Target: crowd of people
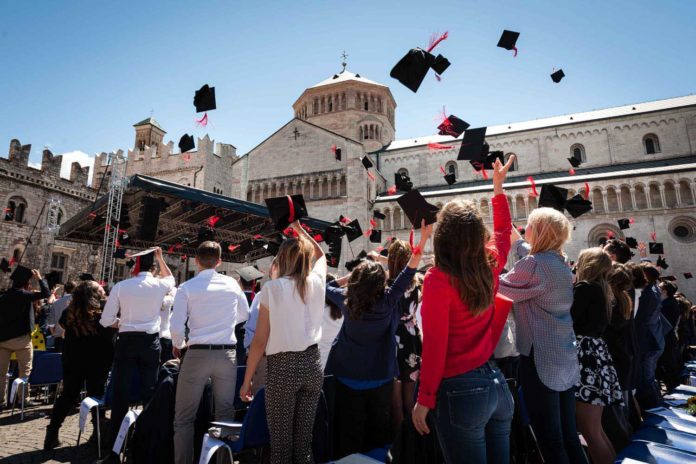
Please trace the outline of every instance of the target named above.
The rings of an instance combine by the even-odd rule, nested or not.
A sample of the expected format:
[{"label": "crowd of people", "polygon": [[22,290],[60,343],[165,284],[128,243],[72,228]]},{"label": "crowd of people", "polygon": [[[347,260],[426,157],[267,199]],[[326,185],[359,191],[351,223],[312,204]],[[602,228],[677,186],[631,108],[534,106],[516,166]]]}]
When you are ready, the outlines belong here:
[{"label": "crowd of people", "polygon": [[[115,285],[108,293],[93,279],[64,283],[64,295],[57,299],[37,271],[14,276],[12,288],[0,296],[0,392],[6,405],[6,375],[11,352],[16,353],[20,377],[30,375],[36,301],[47,300],[46,336],[54,339],[53,349],[63,353],[64,386],[55,404],[45,436],[45,450],[60,446],[59,429],[85,389],[89,396],[103,395],[107,379],[112,391],[111,444],[134,396],[145,406],[155,395],[161,365],[179,364],[171,426],[174,463],[191,464],[196,452],[194,425],[205,389],[210,389],[216,421],[234,420],[236,399],[249,402],[264,388],[271,463],[313,463],[312,441],[316,411],[328,375],[334,379],[332,426],[334,459],[410,440],[412,447],[433,436],[444,462],[507,463],[520,448],[510,444],[521,439],[515,421],[523,401],[538,449],[546,463],[589,463],[579,432],[594,464],[610,464],[641,421],[642,412],[659,404],[663,392],[681,384],[683,361],[692,357],[688,347],[696,344],[695,306],[648,259],[642,244],[640,262],[633,262],[630,247],[618,238],[581,252],[574,263],[563,251],[571,239],[572,225],[563,213],[551,208],[534,209],[522,234],[512,223],[503,183],[515,157],[504,164],[497,160],[493,168],[493,231],[489,230],[475,204],[461,198],[445,204],[433,225],[422,220],[418,244],[392,239],[385,254],[373,252],[341,278],[328,274],[325,252],[297,220],[291,224],[295,236],[283,240],[267,274],[240,272],[240,282],[215,270],[221,263],[221,246],[212,240],[201,243],[196,254],[197,276],[177,286],[159,248],[139,257],[138,274]],[[422,267],[423,253],[432,236],[432,262]],[[238,365],[247,365],[240,390],[236,391]],[[101,462],[119,462],[119,456],[112,453]],[[32,290],[32,280],[38,281],[39,291]]]}]

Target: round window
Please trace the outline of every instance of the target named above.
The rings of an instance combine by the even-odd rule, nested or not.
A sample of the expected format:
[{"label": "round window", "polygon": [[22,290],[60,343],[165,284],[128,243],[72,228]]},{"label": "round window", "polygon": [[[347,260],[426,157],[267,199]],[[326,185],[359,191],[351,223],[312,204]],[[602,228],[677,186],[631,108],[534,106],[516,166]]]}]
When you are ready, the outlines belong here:
[{"label": "round window", "polygon": [[689,243],[696,242],[696,219],[688,216],[679,216],[672,220],[669,225],[669,230],[672,237],[679,242],[684,243]]}]

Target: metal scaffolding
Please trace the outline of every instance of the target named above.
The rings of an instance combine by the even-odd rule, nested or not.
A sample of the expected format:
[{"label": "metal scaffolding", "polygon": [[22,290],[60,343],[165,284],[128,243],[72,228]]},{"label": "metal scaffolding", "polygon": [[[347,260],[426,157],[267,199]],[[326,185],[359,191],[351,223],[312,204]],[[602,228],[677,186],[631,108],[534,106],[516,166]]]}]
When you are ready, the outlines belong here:
[{"label": "metal scaffolding", "polygon": [[102,258],[101,269],[99,275],[99,280],[104,285],[112,286],[115,263],[114,253],[117,247],[118,236],[120,225],[121,206],[124,192],[127,186],[128,180],[126,176],[126,168],[127,160],[123,154],[123,149],[109,154],[107,165],[107,175],[109,171],[109,165],[111,175],[109,183],[108,202],[106,213],[106,221],[104,237],[102,249]]}]

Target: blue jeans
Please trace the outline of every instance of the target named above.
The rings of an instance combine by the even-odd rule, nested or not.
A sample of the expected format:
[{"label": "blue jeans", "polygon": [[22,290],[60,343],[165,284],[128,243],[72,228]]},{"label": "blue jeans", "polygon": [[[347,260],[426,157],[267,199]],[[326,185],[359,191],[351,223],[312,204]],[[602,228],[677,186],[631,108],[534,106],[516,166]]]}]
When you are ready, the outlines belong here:
[{"label": "blue jeans", "polygon": [[650,409],[658,406],[660,402],[660,388],[656,380],[655,375],[658,361],[664,350],[649,352],[640,355],[639,367],[639,379],[637,385],[637,393],[636,397],[642,409]]},{"label": "blue jeans", "polygon": [[509,450],[511,423],[514,410],[514,401],[501,372],[492,362],[488,362],[480,367],[458,376],[443,379],[439,389],[435,412],[437,433],[446,462],[450,464],[467,462],[478,463],[507,464],[509,460]]}]

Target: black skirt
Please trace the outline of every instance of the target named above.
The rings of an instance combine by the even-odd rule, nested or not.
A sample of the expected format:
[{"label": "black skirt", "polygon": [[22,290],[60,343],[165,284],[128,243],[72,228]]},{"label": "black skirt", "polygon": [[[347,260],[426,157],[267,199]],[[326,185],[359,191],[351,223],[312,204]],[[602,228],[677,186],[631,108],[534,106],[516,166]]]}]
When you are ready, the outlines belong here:
[{"label": "black skirt", "polygon": [[575,396],[577,401],[595,405],[607,406],[613,404],[623,404],[623,398],[617,373],[605,341],[601,338],[597,338],[577,335],[578,356],[580,365],[580,373],[581,377],[576,389]]}]

